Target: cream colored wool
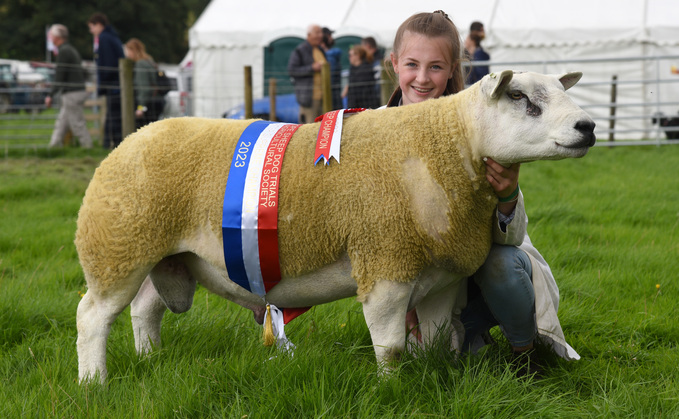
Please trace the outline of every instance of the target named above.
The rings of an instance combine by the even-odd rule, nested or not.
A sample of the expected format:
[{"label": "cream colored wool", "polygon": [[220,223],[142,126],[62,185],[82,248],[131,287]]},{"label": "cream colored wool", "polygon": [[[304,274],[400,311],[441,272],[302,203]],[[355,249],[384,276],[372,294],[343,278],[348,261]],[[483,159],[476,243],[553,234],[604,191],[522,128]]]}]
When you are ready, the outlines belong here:
[{"label": "cream colored wool", "polygon": [[[463,141],[473,135],[464,104],[475,91],[471,89],[462,93],[412,106],[363,112],[344,121],[340,164],[312,165],[319,123],[301,126],[289,143],[283,162],[280,186],[279,237],[281,272],[284,277],[293,277],[313,271],[336,260],[344,251],[349,255],[360,298],[370,291],[376,280],[412,281],[427,266],[439,266],[463,277],[473,273],[484,260],[491,242],[491,221],[496,199],[484,175],[485,168],[479,156],[470,156],[470,146]],[[235,144],[241,133],[251,121],[214,120],[194,118],[176,118],[154,123],[131,135],[101,163],[87,190],[79,216],[75,243],[90,287],[96,287],[102,293],[137,269],[149,269],[166,256],[176,253],[182,239],[199,233],[205,225],[220,238],[223,195]],[[430,196],[420,193],[420,183],[438,190],[438,195]],[[224,260],[209,260],[213,265],[224,267]]]},{"label": "cream colored wool", "polygon": [[129,305],[137,352],[143,354],[160,345],[161,320],[167,308],[178,314],[190,309],[197,284],[258,314],[268,303],[286,308],[316,305],[358,294],[379,365],[384,366],[404,350],[406,338],[405,321],[407,311],[416,308],[424,345],[431,343],[443,325],[451,325],[451,348],[460,349],[464,330],[458,316],[465,303],[464,277],[474,272],[486,257],[493,234],[504,240],[492,219],[497,199],[484,175],[484,155],[505,164],[537,160],[583,157],[595,141],[593,120],[564,94],[583,74],[570,72],[558,77],[507,71],[488,75],[477,84],[456,95],[399,108],[369,111],[345,119],[340,164],[312,165],[319,123],[301,126],[291,140],[283,160],[279,196],[279,240],[282,281],[262,299],[226,279],[221,230],[223,195],[237,140],[251,121],[212,120],[195,118],[170,119],[151,124],[126,139],[98,168],[82,201],[75,241],[89,290],[80,301],[77,311],[79,379],[106,378],[106,345],[111,323]]}]

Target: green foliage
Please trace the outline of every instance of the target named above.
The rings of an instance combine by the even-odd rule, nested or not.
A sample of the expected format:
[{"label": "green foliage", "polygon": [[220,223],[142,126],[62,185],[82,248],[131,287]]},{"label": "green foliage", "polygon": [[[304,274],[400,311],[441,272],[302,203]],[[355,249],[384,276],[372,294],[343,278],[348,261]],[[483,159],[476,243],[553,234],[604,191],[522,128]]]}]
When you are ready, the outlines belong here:
[{"label": "green foliage", "polygon": [[70,148],[48,155],[0,159],[0,411],[3,417],[345,417],[676,417],[679,413],[678,338],[679,332],[676,277],[679,266],[679,182],[674,170],[679,164],[679,147],[645,147],[594,148],[584,159],[522,165],[521,186],[526,198],[530,237],[550,263],[561,289],[560,318],[568,341],[583,356],[579,362],[567,362],[553,357],[543,348],[539,348],[548,365],[545,380],[517,380],[509,360],[509,348],[497,330],[498,345],[485,349],[480,355],[457,357],[440,344],[416,356],[406,354],[390,378],[378,378],[370,337],[358,302],[354,298],[319,306],[289,324],[286,333],[297,346],[293,357],[261,345],[261,328],[253,322],[251,313],[198,287],[193,308],[180,316],[168,312],[163,319],[163,347],[144,357],[136,356],[128,309],[114,323],[108,345],[108,384],[80,386],[77,382],[75,311],[85,287],[73,243],[76,216],[85,188],[103,153]]},{"label": "green foliage", "polygon": [[0,33],[0,57],[24,60],[33,60],[44,61],[46,57],[46,28],[55,23],[61,23],[69,28],[71,42],[87,61],[93,58],[92,37],[88,30],[87,21],[93,12],[103,12],[117,31],[123,43],[134,36],[146,44],[148,52],[159,62],[178,63],[185,55],[188,50],[188,30],[209,2],[209,0],[173,0],[140,2],[101,0],[71,0],[63,2],[56,2],[48,0],[5,0],[0,7],[0,22],[3,22],[3,29]]}]

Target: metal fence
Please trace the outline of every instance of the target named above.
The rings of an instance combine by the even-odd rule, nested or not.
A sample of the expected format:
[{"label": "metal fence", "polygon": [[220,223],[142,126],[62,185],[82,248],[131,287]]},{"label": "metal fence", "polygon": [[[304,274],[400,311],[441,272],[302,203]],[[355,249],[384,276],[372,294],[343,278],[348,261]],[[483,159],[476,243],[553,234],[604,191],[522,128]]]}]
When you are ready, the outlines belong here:
[{"label": "metal fence", "polygon": [[[679,140],[667,139],[679,137],[679,71],[675,70],[679,62],[679,56],[654,56],[599,59],[552,60],[503,62],[493,61],[477,64],[488,64],[492,71],[507,69],[554,74],[564,73],[568,68],[584,72],[582,80],[568,92],[575,102],[589,113],[597,124],[596,133],[599,145],[620,145],[679,144]],[[0,95],[4,93],[29,95],[32,99],[22,104],[12,104],[10,108],[0,106],[0,147],[6,150],[10,148],[43,148],[47,147],[58,109],[46,110],[43,103],[46,87],[32,86],[0,87]],[[103,126],[103,116],[100,112],[102,103],[95,100],[94,91],[87,111],[90,127],[96,141]],[[192,77],[183,70],[182,79],[189,80],[189,85],[173,92],[178,100],[195,101],[202,98],[192,96],[190,82]],[[243,80],[243,73],[227,74],[220,72],[221,79]],[[285,76],[264,74],[264,79]],[[93,79],[93,69],[89,68],[90,73]],[[392,84],[390,79],[382,82]]]},{"label": "metal fence", "polygon": [[[37,149],[47,147],[54,127],[55,121],[60,109],[58,98],[54,98],[52,107],[48,108],[45,104],[45,98],[50,94],[54,71],[53,64],[36,62],[27,63],[14,60],[0,60],[0,146],[6,153],[10,149]],[[100,140],[103,132],[105,111],[105,100],[96,97],[94,80],[96,79],[93,64],[85,65],[85,71],[87,75],[87,89],[90,93],[90,97],[85,103],[85,115],[90,133],[94,139]],[[67,134],[64,140],[66,144],[74,143],[71,135]]]},{"label": "metal fence", "polygon": [[650,56],[597,59],[587,59],[499,62],[485,62],[493,70],[508,69],[532,71],[548,74],[560,74],[566,69],[575,69],[583,72],[583,79],[568,92],[579,105],[591,115],[597,124],[595,132],[598,140],[597,145],[602,146],[664,144],[679,144],[675,139],[679,138],[679,72],[676,68],[679,64],[679,56]]}]

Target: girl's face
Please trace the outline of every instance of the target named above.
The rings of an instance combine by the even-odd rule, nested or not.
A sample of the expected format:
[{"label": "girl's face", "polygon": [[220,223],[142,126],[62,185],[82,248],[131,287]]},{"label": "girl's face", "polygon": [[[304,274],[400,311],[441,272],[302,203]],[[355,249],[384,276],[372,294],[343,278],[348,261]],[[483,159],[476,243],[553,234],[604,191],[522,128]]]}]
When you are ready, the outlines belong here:
[{"label": "girl's face", "polygon": [[444,92],[449,79],[452,78],[454,68],[449,44],[444,37],[438,37],[430,38],[421,34],[406,31],[403,36],[400,50],[397,55],[392,52],[390,57],[395,71],[399,79],[399,85],[402,91],[402,105],[421,102],[430,99],[440,97]]},{"label": "girl's face", "polygon": [[359,66],[361,63],[361,59],[358,53],[356,53],[353,49],[349,51],[349,61],[352,66]]}]

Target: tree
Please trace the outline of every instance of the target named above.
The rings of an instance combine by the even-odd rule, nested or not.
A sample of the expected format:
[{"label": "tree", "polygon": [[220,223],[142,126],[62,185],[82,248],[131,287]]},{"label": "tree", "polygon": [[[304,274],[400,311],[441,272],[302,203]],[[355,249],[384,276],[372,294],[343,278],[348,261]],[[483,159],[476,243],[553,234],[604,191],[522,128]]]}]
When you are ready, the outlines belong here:
[{"label": "tree", "polygon": [[148,52],[159,62],[178,63],[188,51],[188,30],[209,2],[209,0],[164,0],[160,2],[130,2],[118,0],[70,0],[66,2],[55,2],[51,0],[5,0],[0,7],[0,20],[4,29],[0,32],[0,57],[13,59],[42,61],[46,59],[46,30],[51,24],[58,23],[66,25],[69,29],[71,42],[86,60],[93,59],[93,40],[88,30],[87,20],[92,13],[100,11],[106,14],[123,42],[134,36],[146,44]]}]

